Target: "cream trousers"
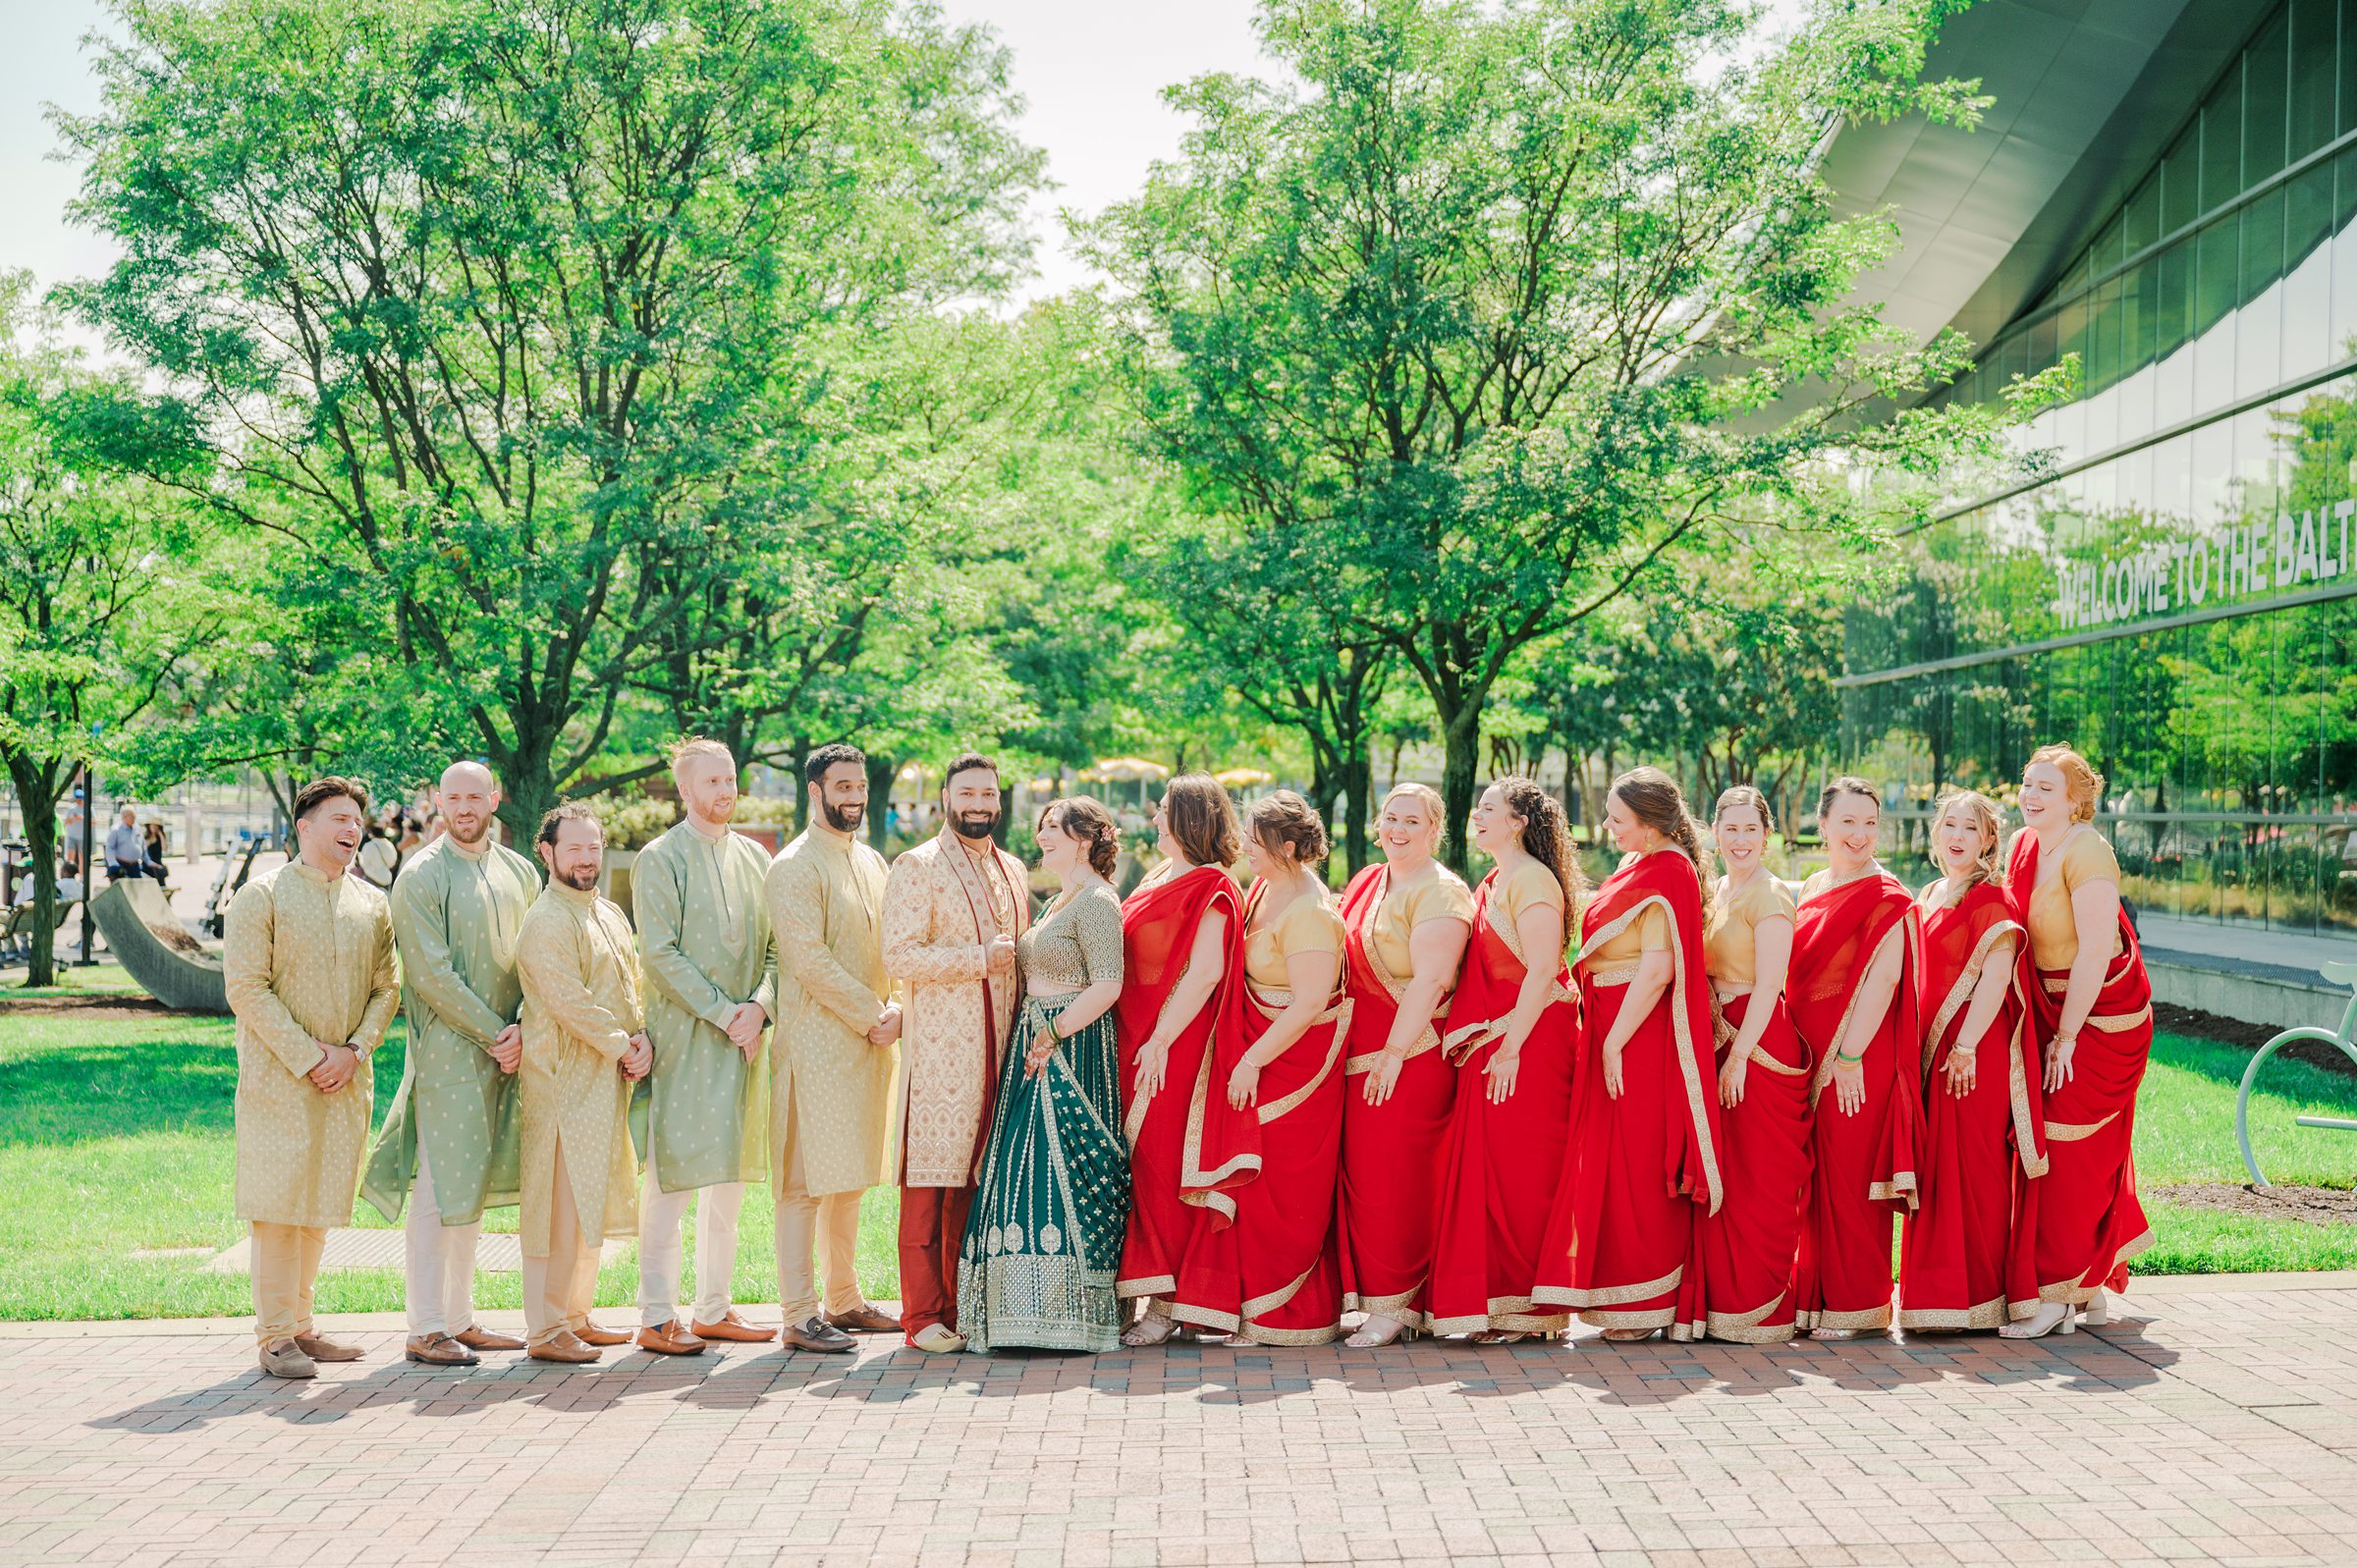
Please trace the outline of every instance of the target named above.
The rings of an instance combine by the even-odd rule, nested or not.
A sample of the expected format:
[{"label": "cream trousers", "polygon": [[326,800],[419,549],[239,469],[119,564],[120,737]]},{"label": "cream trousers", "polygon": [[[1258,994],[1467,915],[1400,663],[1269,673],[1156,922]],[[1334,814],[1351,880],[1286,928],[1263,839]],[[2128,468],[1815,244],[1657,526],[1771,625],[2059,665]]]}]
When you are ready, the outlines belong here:
[{"label": "cream trousers", "polygon": [[327,1228],[250,1220],[251,1283],[258,1344],[265,1347],[313,1333],[312,1307],[315,1281],[328,1233]]},{"label": "cream trousers", "polygon": [[550,1219],[550,1255],[543,1260],[525,1256],[521,1259],[522,1291],[528,1345],[540,1345],[586,1325],[593,1304],[600,1259],[600,1242],[584,1236],[560,1142],[555,1152]]}]

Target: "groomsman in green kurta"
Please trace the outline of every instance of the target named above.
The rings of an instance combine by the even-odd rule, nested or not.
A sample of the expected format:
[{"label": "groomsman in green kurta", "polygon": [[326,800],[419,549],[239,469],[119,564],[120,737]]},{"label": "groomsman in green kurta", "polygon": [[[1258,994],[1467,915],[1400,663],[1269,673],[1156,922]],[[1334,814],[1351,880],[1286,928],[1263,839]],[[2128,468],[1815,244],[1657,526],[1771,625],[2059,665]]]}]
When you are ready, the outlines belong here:
[{"label": "groomsman in green kurta", "polygon": [[[777,1330],[748,1324],[730,1304],[743,1183],[765,1178],[769,1091],[762,1045],[775,1005],[774,946],[762,890],[770,859],[759,846],[728,826],[738,801],[738,765],[725,745],[695,738],[674,749],[671,767],[684,820],[639,852],[632,867],[631,887],[645,995],[646,1031],[655,1048],[639,1220],[639,1348],[661,1354],[694,1354],[710,1339],[767,1341]],[[691,1325],[681,1322],[682,1221],[691,1201],[696,1204],[696,1287]]]},{"label": "groomsman in green kurta", "polygon": [[390,892],[391,914],[401,964],[409,1043],[404,1078],[369,1161],[362,1193],[389,1219],[400,1217],[406,1193],[410,1205],[405,1229],[408,1360],[437,1366],[474,1366],[479,1350],[521,1350],[523,1341],[487,1330],[474,1324],[472,1286],[482,1212],[518,1203],[520,1151],[515,1074],[521,1055],[521,988],[515,953],[517,932],[540,886],[533,862],[495,841],[494,824],[502,793],[487,767],[463,760],[445,770],[435,797],[449,832],[409,858]]}]

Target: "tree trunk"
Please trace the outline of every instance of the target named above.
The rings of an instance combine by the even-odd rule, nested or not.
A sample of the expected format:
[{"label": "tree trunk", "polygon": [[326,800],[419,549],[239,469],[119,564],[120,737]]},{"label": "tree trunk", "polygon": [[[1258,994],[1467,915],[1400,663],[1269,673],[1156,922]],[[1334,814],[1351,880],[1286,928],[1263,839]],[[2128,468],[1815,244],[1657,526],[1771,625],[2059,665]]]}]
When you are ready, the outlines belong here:
[{"label": "tree trunk", "polygon": [[[60,792],[54,782],[63,768],[38,759],[9,757],[9,771],[23,811],[34,885],[27,986],[45,987],[56,984],[55,934],[58,921],[56,875],[58,837],[56,810]],[[86,897],[92,880],[85,865],[83,879]]]},{"label": "tree trunk", "polygon": [[797,733],[793,740],[791,760],[794,807],[793,826],[796,837],[806,832],[809,826],[808,789],[803,779],[803,762],[811,747],[807,735]]},{"label": "tree trunk", "polygon": [[1354,876],[1368,863],[1369,828],[1373,810],[1373,769],[1371,740],[1362,736],[1343,767],[1343,791],[1346,802],[1342,834],[1344,867],[1347,876]]},{"label": "tree trunk", "polygon": [[897,760],[870,753],[866,755],[865,768],[868,789],[865,825],[869,841],[881,854],[887,852],[888,825],[892,793],[899,766]]},{"label": "tree trunk", "polygon": [[1444,768],[1441,793],[1444,801],[1444,862],[1462,877],[1468,869],[1467,824],[1476,798],[1480,741],[1481,703],[1469,699],[1458,705],[1454,714],[1443,714]]}]

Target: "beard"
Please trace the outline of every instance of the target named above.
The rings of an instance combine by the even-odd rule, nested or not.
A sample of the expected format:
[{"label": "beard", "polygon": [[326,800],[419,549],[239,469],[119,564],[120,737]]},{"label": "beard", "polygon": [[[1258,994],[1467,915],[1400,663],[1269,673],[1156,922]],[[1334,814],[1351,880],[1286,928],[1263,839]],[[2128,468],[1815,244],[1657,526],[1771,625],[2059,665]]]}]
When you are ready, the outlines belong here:
[{"label": "beard", "polygon": [[489,831],[490,821],[486,819],[468,824],[459,820],[447,820],[446,825],[449,836],[462,845],[471,848],[484,842]]},{"label": "beard", "polygon": [[977,842],[992,837],[1000,817],[999,811],[970,811],[952,815],[952,828],[961,838]]},{"label": "beard", "polygon": [[571,873],[559,873],[559,880],[569,887],[576,891],[585,892],[594,891],[600,874],[599,868],[591,867],[580,869]]},{"label": "beard", "polygon": [[865,807],[863,803],[855,803],[839,806],[834,803],[821,800],[821,810],[829,826],[837,832],[848,834],[855,832],[863,820]]}]

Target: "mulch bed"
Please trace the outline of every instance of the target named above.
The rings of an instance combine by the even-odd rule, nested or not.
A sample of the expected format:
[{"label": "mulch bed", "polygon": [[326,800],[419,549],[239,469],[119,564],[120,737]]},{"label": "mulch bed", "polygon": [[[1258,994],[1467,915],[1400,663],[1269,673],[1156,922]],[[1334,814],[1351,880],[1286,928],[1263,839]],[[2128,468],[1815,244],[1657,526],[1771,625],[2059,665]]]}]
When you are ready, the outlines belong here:
[{"label": "mulch bed", "polygon": [[15,1013],[64,1014],[75,1018],[95,1020],[144,1018],[182,1015],[152,997],[118,994],[102,994],[87,996],[13,997],[0,991],[0,1016]]},{"label": "mulch bed", "polygon": [[[2163,1031],[2212,1040],[2255,1051],[2280,1031],[2275,1027],[2221,1016],[2157,1001],[2152,1004],[2156,1027]],[[2344,1077],[2357,1077],[2357,1064],[2344,1053],[2323,1042],[2305,1041],[2285,1047],[2276,1057],[2295,1059]]]},{"label": "mulch bed", "polygon": [[2150,1188],[2150,1195],[2181,1205],[2251,1217],[2294,1219],[2318,1225],[2357,1225],[2357,1190],[2285,1185],[2262,1190],[2245,1185],[2219,1183],[2185,1183]]}]

